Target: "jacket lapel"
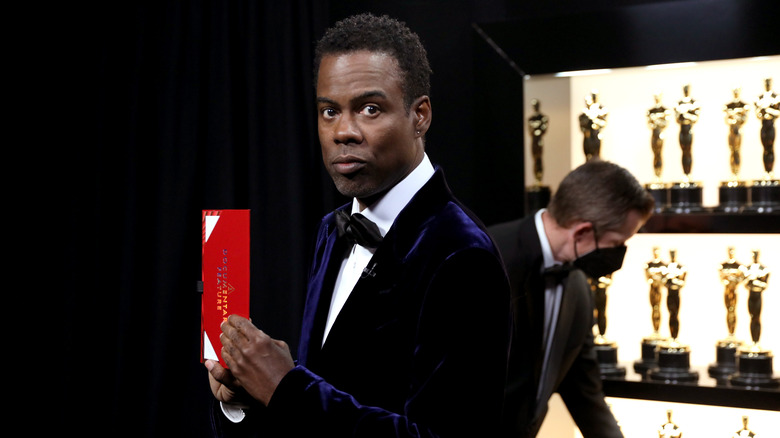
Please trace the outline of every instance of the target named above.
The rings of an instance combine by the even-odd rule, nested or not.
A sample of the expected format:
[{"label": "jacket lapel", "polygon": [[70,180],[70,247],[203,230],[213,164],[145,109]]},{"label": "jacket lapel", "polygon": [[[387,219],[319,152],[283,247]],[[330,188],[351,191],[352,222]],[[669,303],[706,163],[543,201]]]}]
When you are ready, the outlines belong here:
[{"label": "jacket lapel", "polygon": [[324,219],[325,224],[321,229],[317,241],[313,265],[310,275],[309,284],[302,322],[301,335],[298,353],[298,361],[301,365],[310,366],[315,363],[319,355],[326,321],[335,283],[339,268],[347,249],[345,244],[337,238],[337,232],[333,225],[334,221],[332,213]]}]

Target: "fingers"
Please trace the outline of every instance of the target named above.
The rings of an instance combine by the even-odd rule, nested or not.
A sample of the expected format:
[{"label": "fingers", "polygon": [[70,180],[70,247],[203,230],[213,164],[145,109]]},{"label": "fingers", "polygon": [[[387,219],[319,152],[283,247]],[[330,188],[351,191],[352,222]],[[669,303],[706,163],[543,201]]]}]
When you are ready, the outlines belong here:
[{"label": "fingers", "polygon": [[230,315],[226,321],[222,323],[221,327],[222,333],[219,337],[223,347],[221,351],[222,357],[231,369],[235,368],[238,362],[244,359],[244,357],[250,355],[253,350],[259,347],[267,346],[269,341],[273,341],[269,336],[253,325],[249,319],[236,315]]},{"label": "fingers", "polygon": [[234,384],[235,380],[230,371],[221,366],[218,361],[210,360],[206,360],[205,365],[209,372],[209,378],[214,380],[214,381],[229,385]]}]

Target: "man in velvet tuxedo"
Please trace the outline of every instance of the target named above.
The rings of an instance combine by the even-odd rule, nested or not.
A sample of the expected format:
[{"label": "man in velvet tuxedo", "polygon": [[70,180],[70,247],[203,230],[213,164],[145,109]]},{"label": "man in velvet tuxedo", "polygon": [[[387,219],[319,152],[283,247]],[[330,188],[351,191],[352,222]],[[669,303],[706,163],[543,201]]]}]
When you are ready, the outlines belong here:
[{"label": "man in velvet tuxedo", "polygon": [[[231,315],[222,328],[223,355],[230,370],[208,360],[210,386],[219,404],[212,416],[219,435],[376,437],[417,436],[495,436],[500,420],[511,327],[508,280],[497,250],[482,224],[452,196],[441,169],[433,167],[424,150],[424,136],[431,123],[428,58],[417,36],[396,20],[364,14],[339,21],[319,42],[315,59],[319,135],[324,163],[340,193],[353,197],[353,202],[326,216],[320,225],[311,269],[297,363],[284,342],[271,338],[246,319]],[[371,219],[376,225],[356,221],[359,217]]]},{"label": "man in velvet tuxedo", "polygon": [[514,327],[502,425],[504,437],[536,437],[548,409],[548,399],[558,391],[584,438],[623,437],[616,421],[605,402],[593,340],[594,304],[587,277],[599,278],[620,268],[626,248],[624,243],[641,227],[651,214],[654,200],[628,171],[612,163],[596,159],[587,162],[569,173],[562,181],[547,207],[525,218],[491,226],[489,230],[499,247],[510,279]]}]

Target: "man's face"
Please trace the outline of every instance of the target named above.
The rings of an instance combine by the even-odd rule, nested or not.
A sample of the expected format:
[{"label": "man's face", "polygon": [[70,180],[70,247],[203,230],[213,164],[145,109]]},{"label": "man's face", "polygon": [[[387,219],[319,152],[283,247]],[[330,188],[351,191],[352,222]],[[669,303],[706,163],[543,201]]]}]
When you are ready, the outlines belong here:
[{"label": "man's face", "polygon": [[[401,73],[394,58],[386,54],[366,51],[324,56],[320,64],[317,85],[318,131],[324,164],[341,194],[358,198],[363,207],[392,187],[410,173],[422,160],[424,148],[422,138],[428,125],[430,116],[430,104],[427,97],[418,98],[408,112],[404,104]],[[421,127],[421,118],[425,119]]]}]

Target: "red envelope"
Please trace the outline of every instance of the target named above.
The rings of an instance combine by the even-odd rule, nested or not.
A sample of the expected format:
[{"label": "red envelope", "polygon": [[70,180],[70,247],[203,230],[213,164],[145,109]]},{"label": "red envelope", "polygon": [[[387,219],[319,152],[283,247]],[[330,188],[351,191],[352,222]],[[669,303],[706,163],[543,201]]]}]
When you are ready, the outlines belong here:
[{"label": "red envelope", "polygon": [[223,367],[227,367],[221,355],[222,346],[219,337],[221,333],[220,326],[232,313],[249,318],[250,272],[250,210],[202,210],[202,265],[201,362],[210,359],[218,360]]}]

